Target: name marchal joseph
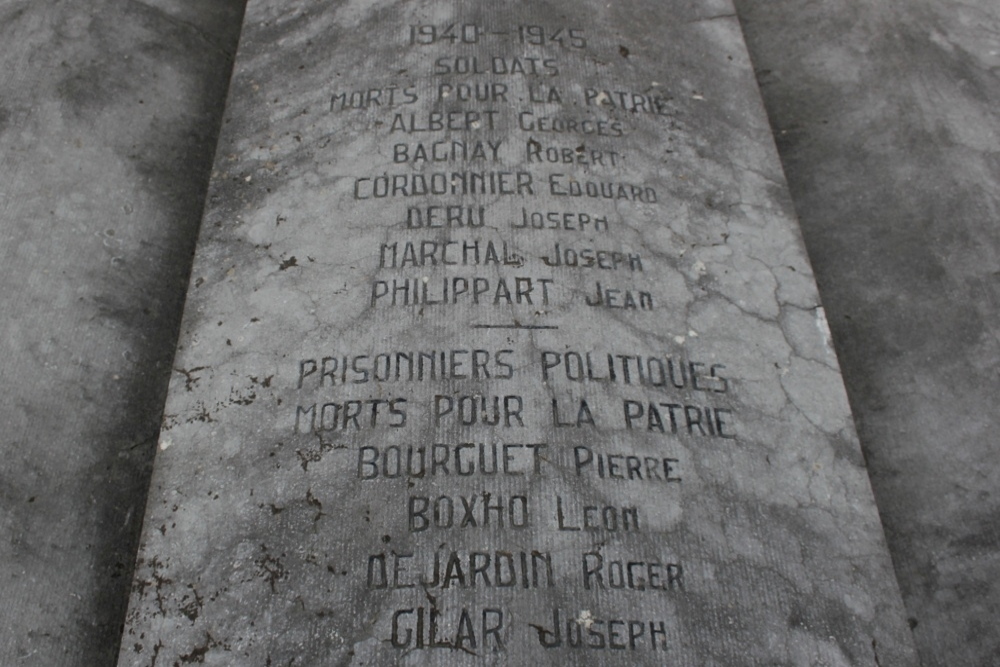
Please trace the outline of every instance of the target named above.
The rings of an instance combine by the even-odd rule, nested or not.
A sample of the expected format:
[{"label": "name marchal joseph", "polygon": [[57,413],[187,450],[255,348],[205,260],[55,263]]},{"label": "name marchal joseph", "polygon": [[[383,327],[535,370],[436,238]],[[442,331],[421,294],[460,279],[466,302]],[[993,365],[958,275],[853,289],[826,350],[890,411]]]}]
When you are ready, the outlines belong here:
[{"label": "name marchal joseph", "polygon": [[736,19],[728,0],[485,2],[299,2],[250,0],[202,227],[157,457],[120,659],[120,665],[809,665],[917,664],[828,333]]}]

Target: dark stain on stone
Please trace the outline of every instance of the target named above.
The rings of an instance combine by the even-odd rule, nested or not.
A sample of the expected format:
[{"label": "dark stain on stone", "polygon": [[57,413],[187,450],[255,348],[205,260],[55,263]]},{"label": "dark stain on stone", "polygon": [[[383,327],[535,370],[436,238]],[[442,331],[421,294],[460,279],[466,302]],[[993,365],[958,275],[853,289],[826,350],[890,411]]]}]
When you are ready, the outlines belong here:
[{"label": "dark stain on stone", "polygon": [[197,410],[193,416],[184,421],[189,424],[198,421],[205,423],[210,423],[214,421],[207,407],[200,401],[196,404]]},{"label": "dark stain on stone", "polygon": [[255,392],[251,391],[245,394],[235,388],[231,388],[229,402],[230,405],[239,405],[246,406],[251,404],[256,400],[257,396]]},{"label": "dark stain on stone", "polygon": [[155,665],[160,652],[164,647],[163,641],[158,641],[156,645],[154,645],[153,650],[152,659],[151,657],[150,667],[156,666]]},{"label": "dark stain on stone", "polygon": [[318,522],[322,517],[327,515],[323,511],[323,505],[311,492],[311,488],[307,489],[306,500],[309,505],[318,508],[313,519],[314,523]]},{"label": "dark stain on stone", "polygon": [[209,635],[204,645],[194,648],[190,653],[179,656],[181,662],[190,664],[193,663],[205,663],[205,656],[209,650],[211,638]]},{"label": "dark stain on stone", "polygon": [[300,460],[300,464],[304,472],[308,472],[308,467],[309,463],[317,462],[322,459],[322,451],[312,450],[296,450],[296,453]]},{"label": "dark stain on stone", "polygon": [[957,536],[949,542],[949,546],[957,550],[961,553],[966,554],[970,551],[981,551],[985,553],[994,553],[1000,545],[1000,526],[997,522],[1000,518],[1000,513],[994,512],[981,517],[967,517],[965,521],[966,529],[965,534]]},{"label": "dark stain on stone", "polygon": [[192,594],[183,596],[181,602],[183,603],[180,610],[189,620],[194,621],[198,618],[202,605],[202,599],[195,588],[189,585]]},{"label": "dark stain on stone", "polygon": [[268,376],[261,380],[256,376],[248,376],[252,383],[257,384],[263,387],[270,387],[273,376],[273,374]]},{"label": "dark stain on stone", "polygon": [[201,377],[194,375],[198,371],[204,370],[208,367],[204,366],[199,367],[195,367],[189,370],[179,368],[173,369],[177,372],[185,376],[185,387],[186,391],[191,392],[197,384]]},{"label": "dark stain on stone", "polygon": [[258,560],[257,563],[259,570],[258,574],[267,580],[272,593],[277,593],[276,586],[277,582],[287,577],[287,573],[283,564],[279,558],[271,555],[267,552],[267,547],[262,545],[262,549],[265,553],[262,559]]},{"label": "dark stain on stone", "polygon": [[93,61],[77,68],[70,65],[70,72],[57,84],[57,92],[60,100],[73,116],[79,118],[95,118],[108,107],[113,105],[129,91],[123,82],[131,80],[135,76],[126,67],[113,62]]}]

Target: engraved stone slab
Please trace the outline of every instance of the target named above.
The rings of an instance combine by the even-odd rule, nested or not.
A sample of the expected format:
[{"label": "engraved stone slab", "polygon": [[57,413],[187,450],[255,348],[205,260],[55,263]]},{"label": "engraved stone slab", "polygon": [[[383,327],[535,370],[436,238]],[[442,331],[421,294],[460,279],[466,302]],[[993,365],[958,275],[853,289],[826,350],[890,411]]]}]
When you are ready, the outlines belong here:
[{"label": "engraved stone slab", "polygon": [[193,275],[153,481],[120,664],[591,664],[595,665],[916,664],[834,355],[732,7],[726,2],[369,3],[308,4],[263,0],[250,2]]}]

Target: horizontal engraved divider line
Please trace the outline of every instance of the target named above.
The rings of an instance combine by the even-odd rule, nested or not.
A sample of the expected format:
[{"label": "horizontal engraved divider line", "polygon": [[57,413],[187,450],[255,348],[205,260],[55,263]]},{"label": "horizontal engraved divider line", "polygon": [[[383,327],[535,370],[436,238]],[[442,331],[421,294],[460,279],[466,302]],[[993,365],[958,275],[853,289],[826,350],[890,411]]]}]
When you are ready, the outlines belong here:
[{"label": "horizontal engraved divider line", "polygon": [[556,325],[525,325],[517,323],[512,323],[510,324],[472,324],[470,328],[479,329],[513,329],[550,330],[556,330],[560,328]]}]

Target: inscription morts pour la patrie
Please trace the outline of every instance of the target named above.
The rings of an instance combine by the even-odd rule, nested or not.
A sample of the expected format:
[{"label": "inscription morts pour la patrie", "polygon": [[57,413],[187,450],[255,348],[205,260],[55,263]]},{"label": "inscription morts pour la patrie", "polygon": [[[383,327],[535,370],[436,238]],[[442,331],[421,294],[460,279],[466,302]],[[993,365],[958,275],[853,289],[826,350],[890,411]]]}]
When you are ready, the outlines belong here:
[{"label": "inscription morts pour la patrie", "polygon": [[611,665],[916,664],[827,330],[738,26],[728,1],[705,2],[309,3],[250,0],[189,293],[182,337],[161,437],[120,664],[549,664]]}]

